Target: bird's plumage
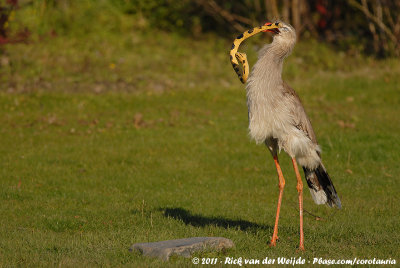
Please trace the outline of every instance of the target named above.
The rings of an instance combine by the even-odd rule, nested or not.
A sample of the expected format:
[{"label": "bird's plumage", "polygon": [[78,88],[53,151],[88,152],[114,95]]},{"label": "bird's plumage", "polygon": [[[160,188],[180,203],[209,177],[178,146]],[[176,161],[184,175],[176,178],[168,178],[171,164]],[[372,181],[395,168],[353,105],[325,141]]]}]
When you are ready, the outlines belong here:
[{"label": "bird's plumage", "polygon": [[325,168],[322,163],[314,170],[303,167],[304,172],[306,179],[311,195],[313,199],[316,204],[327,204],[332,208],[335,204],[339,208],[341,208],[341,202],[337,194],[334,186]]},{"label": "bird's plumage", "polygon": [[304,168],[307,182],[314,200],[318,204],[336,205],[340,208],[340,201],[332,182],[321,162],[320,151],[311,123],[297,94],[289,85],[282,80],[282,71],[284,59],[289,56],[296,42],[296,32],[290,25],[284,24],[285,28],[280,28],[280,33],[275,35],[272,43],[263,47],[259,54],[259,58],[250,74],[247,86],[247,100],[249,116],[249,134],[258,143],[266,143],[274,156],[281,148],[293,158],[297,158],[298,163]]}]

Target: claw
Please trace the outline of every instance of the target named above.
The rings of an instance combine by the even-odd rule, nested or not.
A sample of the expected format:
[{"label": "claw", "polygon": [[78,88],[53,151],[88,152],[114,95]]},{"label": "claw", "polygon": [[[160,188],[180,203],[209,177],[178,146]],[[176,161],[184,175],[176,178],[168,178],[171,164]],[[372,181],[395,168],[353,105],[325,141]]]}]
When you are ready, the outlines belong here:
[{"label": "claw", "polygon": [[297,252],[304,252],[305,250],[304,246],[300,246],[296,251]]}]

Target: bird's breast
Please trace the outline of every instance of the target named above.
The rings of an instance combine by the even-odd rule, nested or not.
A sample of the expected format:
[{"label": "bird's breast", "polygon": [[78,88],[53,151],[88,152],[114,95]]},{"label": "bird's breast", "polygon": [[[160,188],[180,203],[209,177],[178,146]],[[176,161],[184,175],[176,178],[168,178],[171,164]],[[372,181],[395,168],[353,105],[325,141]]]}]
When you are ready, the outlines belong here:
[{"label": "bird's breast", "polygon": [[253,90],[249,87],[247,94],[247,100],[249,119],[249,128],[250,136],[258,143],[263,143],[266,139],[271,137],[278,138],[284,135],[290,127],[291,118],[289,116],[288,107],[285,106],[284,100],[278,95],[266,90]]}]

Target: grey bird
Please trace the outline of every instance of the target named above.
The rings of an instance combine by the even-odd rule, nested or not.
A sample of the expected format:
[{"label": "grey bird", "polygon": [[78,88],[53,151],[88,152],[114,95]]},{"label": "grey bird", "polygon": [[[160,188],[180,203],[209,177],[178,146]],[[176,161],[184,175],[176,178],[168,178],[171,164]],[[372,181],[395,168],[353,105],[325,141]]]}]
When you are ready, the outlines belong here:
[{"label": "grey bird", "polygon": [[282,149],[291,157],[297,180],[297,186],[300,216],[300,250],[304,250],[303,219],[303,186],[301,177],[297,165],[297,161],[303,168],[308,186],[315,204],[324,204],[341,208],[341,203],[334,186],[321,160],[319,145],[309,119],[297,94],[287,83],[282,80],[282,71],[284,59],[290,55],[296,43],[296,31],[291,25],[280,22],[283,26],[278,29],[268,30],[274,34],[272,43],[266,45],[260,50],[258,59],[251,72],[246,86],[250,136],[259,144],[264,143],[272,154],[278,174],[279,184],[279,196],[274,230],[270,246],[275,246],[278,238],[278,224],[280,208],[285,181],[278,160],[278,152]]}]

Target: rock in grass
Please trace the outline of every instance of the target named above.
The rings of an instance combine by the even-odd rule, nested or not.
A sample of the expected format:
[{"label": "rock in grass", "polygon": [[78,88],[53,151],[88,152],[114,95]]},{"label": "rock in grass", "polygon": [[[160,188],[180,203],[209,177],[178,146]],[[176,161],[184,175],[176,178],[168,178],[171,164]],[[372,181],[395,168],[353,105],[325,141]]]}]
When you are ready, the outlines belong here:
[{"label": "rock in grass", "polygon": [[178,255],[186,257],[190,257],[193,252],[212,249],[213,250],[219,250],[233,247],[234,243],[229,239],[221,237],[191,237],[193,238],[188,238],[155,242],[147,243],[138,243],[131,246],[130,251],[137,250],[141,252],[145,256],[157,257],[163,260],[167,261],[171,255]]}]

